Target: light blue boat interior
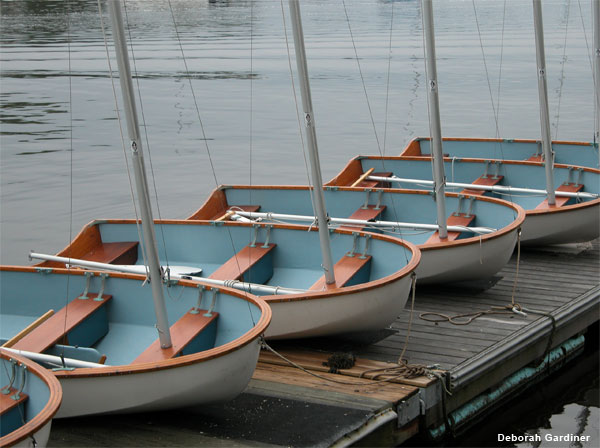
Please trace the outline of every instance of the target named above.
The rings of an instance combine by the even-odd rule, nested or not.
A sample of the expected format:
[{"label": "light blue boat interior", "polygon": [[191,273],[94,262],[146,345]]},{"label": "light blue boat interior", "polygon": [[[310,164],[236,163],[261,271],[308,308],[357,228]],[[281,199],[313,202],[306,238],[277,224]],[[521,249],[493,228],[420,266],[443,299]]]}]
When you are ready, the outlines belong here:
[{"label": "light blue boat interior", "polygon": [[[498,164],[490,164],[487,170],[488,175],[493,175],[497,172],[504,177],[498,185],[545,190],[546,180],[544,166],[538,165],[502,163]],[[396,177],[416,179],[432,180],[431,160],[383,159],[361,157],[360,161],[364,172],[373,167],[375,172],[392,172]],[[458,158],[452,161],[445,161],[444,165],[447,182],[470,183],[486,173],[486,161],[466,162]],[[582,191],[596,194],[600,193],[600,178],[598,173],[576,169],[555,167],[554,172],[555,189],[566,181],[583,183],[584,187]],[[545,195],[529,193],[506,193],[486,192],[486,196],[501,198],[518,204],[526,210],[534,209],[545,200]],[[430,186],[407,183],[394,183],[393,188],[402,188],[430,190]],[[447,187],[446,191],[460,192],[464,189]],[[589,201],[593,199],[581,198],[580,202]],[[568,204],[575,203],[578,199],[573,198]]]},{"label": "light blue boat interior", "polygon": [[[443,140],[443,152],[450,157],[481,158],[507,160],[526,160],[535,155],[543,152],[541,142],[525,142],[507,139],[500,141],[465,141]],[[553,143],[552,148],[555,154],[555,163],[566,164],[596,168],[600,167],[600,157],[597,143],[579,144]],[[422,155],[431,155],[431,144],[429,139],[419,139]]]},{"label": "light blue boat interior", "polygon": [[[106,364],[113,365],[129,364],[135,359],[158,338],[151,287],[137,280],[118,278],[109,276],[105,282],[104,294],[110,294],[113,298],[100,308],[108,330],[88,346],[68,346],[63,353],[62,347],[54,347],[46,353],[51,354],[64,353],[65,357],[97,362],[96,355],[107,355]],[[0,271],[0,338],[6,341],[52,308],[56,313],[69,302],[77,299],[85,291],[86,281],[84,276],[53,273],[43,269],[47,273]],[[223,345],[240,337],[253,328],[262,315],[259,307],[245,300],[222,292],[216,292],[214,311],[220,313],[213,328],[208,328],[209,335],[201,333],[191,346],[200,351]],[[197,305],[200,289],[175,285],[165,286],[164,291],[169,324],[173,324],[193,307]],[[78,332],[90,334],[93,340],[98,336],[97,322],[93,325],[84,322]],[[213,299],[213,290],[202,291],[201,309],[208,309]],[[95,275],[91,279],[89,291],[97,293],[101,290],[101,279]]]},{"label": "light blue boat interior", "polygon": [[[184,221],[179,224],[156,224],[155,229],[158,241],[161,264],[188,266],[202,269],[202,277],[207,277],[241,250],[256,240],[257,244],[268,241],[277,245],[272,251],[272,274],[269,279],[252,277],[252,273],[244,276],[244,281],[291,288],[308,289],[320,279],[323,274],[318,232],[298,229],[272,228],[269,232],[265,227],[233,226],[193,223]],[[361,235],[354,236],[347,234],[331,233],[331,251],[334,264],[356,247],[356,252],[362,255],[368,238],[367,254],[373,257],[370,265],[369,282],[395,273],[405,267],[412,257],[411,251],[399,243],[371,238]],[[131,241],[139,241],[136,224],[102,223],[99,226],[102,242]],[[138,265],[142,259],[141,250],[138,246]]]},{"label": "light blue boat interior", "polygon": [[20,391],[27,396],[26,400],[16,407],[0,416],[0,437],[4,437],[22,426],[23,422],[27,423],[40,413],[47,404],[50,397],[50,392],[47,384],[32,372],[26,369],[19,363],[13,363],[8,359],[0,358],[0,386],[3,392],[9,389],[3,389],[11,383],[16,392],[4,395],[16,398],[15,395],[22,396],[16,391]]},{"label": "light blue boat interior", "polygon": [[[379,194],[376,190],[369,193],[362,191],[345,191],[332,187],[326,187],[324,194],[329,216],[339,218],[347,218],[366,204],[375,205],[379,202],[385,208],[377,220],[429,224],[437,224],[437,205],[432,194],[405,194],[386,192]],[[260,211],[287,214],[314,215],[309,190],[276,188],[262,189],[240,188],[236,187],[223,189],[229,205],[260,205]],[[508,225],[516,219],[517,213],[513,208],[497,203],[465,199],[461,201],[455,197],[446,197],[446,211],[448,216],[455,212],[470,212],[476,216],[471,225],[499,229]],[[424,244],[435,231],[403,229],[394,231],[393,236],[400,237],[417,245]],[[475,236],[473,232],[462,232],[460,239]],[[369,227],[368,231],[379,231]],[[381,232],[390,233],[386,230]]]}]

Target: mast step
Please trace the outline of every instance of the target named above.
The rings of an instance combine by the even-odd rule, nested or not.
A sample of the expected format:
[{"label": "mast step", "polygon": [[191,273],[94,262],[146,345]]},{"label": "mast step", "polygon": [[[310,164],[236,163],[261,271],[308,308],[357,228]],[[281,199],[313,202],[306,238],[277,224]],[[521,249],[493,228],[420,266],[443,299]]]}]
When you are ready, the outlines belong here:
[{"label": "mast step", "polygon": [[[537,206],[535,210],[540,210],[559,207],[569,205],[570,201],[574,201],[576,198],[560,196],[555,196],[555,205],[551,206],[548,204],[548,200],[546,199]],[[584,186],[583,184],[565,183],[558,187],[556,191],[570,192],[574,193],[579,192],[583,190]]]},{"label": "mast step", "polygon": [[218,313],[214,312],[209,314],[206,310],[199,310],[192,308],[183,316],[170,327],[172,346],[163,350],[160,345],[160,340],[156,339],[144,352],[133,361],[133,364],[152,362],[156,362],[210,349],[214,346],[216,335]]},{"label": "mast step", "polygon": [[370,267],[372,256],[367,254],[364,258],[357,254],[356,254],[352,256],[346,255],[335,264],[334,269],[334,273],[336,282],[335,285],[326,285],[325,276],[322,276],[314,285],[310,287],[310,290],[319,290],[339,288],[346,286],[350,286],[369,281]]},{"label": "mast step", "polygon": [[[474,220],[477,217],[473,214],[468,215],[464,213],[453,213],[447,220],[447,226],[460,226],[469,227]],[[448,231],[448,238],[443,240],[439,238],[439,231],[436,231],[426,242],[425,244],[433,244],[441,242],[452,241],[457,240],[463,232]]]}]

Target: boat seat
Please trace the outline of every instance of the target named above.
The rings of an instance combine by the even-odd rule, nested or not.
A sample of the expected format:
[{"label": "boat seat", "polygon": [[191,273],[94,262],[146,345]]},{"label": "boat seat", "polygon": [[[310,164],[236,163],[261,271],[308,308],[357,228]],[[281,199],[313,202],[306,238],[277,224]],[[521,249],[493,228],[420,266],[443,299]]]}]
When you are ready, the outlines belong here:
[{"label": "boat seat", "polygon": [[0,431],[0,438],[14,431],[23,425],[22,415],[25,415],[24,407],[25,403],[28,399],[28,395],[23,393],[20,394],[18,399],[13,398],[19,390],[13,388],[7,389],[8,385],[0,389],[0,416],[1,420]]},{"label": "boat seat", "polygon": [[90,261],[111,264],[134,264],[137,262],[138,254],[137,248],[139,243],[136,241],[134,242],[104,242],[94,248],[80,257],[74,257]]},{"label": "boat seat", "polygon": [[[355,187],[368,188],[391,188],[391,183],[387,182],[363,179],[359,182],[351,185]],[[372,173],[369,173],[368,176],[389,177],[393,176],[393,172],[376,172]]]},{"label": "boat seat", "polygon": [[308,288],[313,291],[318,291],[326,289],[339,288],[367,282],[369,280],[370,268],[370,264],[372,256],[368,255],[363,258],[358,253],[351,256],[346,254],[334,265],[334,272],[336,281],[335,285],[326,285],[324,274],[315,284]]},{"label": "boat seat", "polygon": [[193,307],[183,316],[170,327],[172,346],[166,349],[161,348],[159,339],[155,340],[144,352],[133,361],[133,364],[151,362],[156,362],[173,358],[178,356],[207,350],[213,347],[215,343],[218,313],[214,312],[207,316],[207,310],[197,310]]},{"label": "boat seat", "polygon": [[[376,205],[367,205],[367,208],[361,207],[349,216],[350,219],[365,220],[365,221],[374,220],[382,214],[386,208],[386,206],[380,206],[376,209]],[[339,228],[341,229],[357,231],[363,230],[366,226],[362,224],[347,224]]]},{"label": "boat seat", "polygon": [[[464,213],[454,213],[447,219],[446,226],[469,226],[474,220],[476,216],[474,214],[468,215]],[[448,241],[453,241],[458,239],[463,232],[452,231],[448,231],[448,238],[443,240],[439,238],[439,231],[435,231],[433,235],[427,240],[425,244],[431,244]]]},{"label": "boat seat", "polygon": [[255,283],[265,283],[273,276],[273,267],[272,252],[276,245],[271,243],[265,246],[263,243],[257,243],[253,246],[249,245],[245,247],[227,261],[212,273],[208,278],[219,280],[236,280],[247,281]]},{"label": "boat seat", "polygon": [[101,300],[96,300],[97,294],[89,293],[86,299],[79,297],[73,300],[34,329],[12,345],[13,349],[42,353],[58,343],[75,346],[90,347],[94,344],[108,332],[108,318],[105,304],[113,297],[109,295],[103,295]]},{"label": "boat seat", "polygon": [[212,217],[210,220],[215,221],[220,221],[229,220],[231,215],[235,214],[235,210],[238,210],[248,212],[256,212],[260,210],[261,206],[259,205],[230,205],[226,211],[221,211]]},{"label": "boat seat", "polygon": [[537,162],[541,162],[543,161],[542,156],[543,158],[542,154],[535,154],[533,155],[527,159],[525,160],[528,161]]},{"label": "boat seat", "polygon": [[[493,186],[499,184],[502,180],[504,176],[500,175],[496,176],[492,175],[485,175],[476,179],[472,184],[488,186]],[[464,194],[480,196],[486,195],[487,191],[483,190],[467,189],[463,189],[460,194]]]},{"label": "boat seat", "polygon": [[[568,205],[569,201],[572,201],[574,198],[562,196],[555,196],[555,206],[548,206],[548,200],[546,199],[537,206],[536,210],[546,209]],[[583,190],[584,186],[583,184],[574,184],[570,183],[568,184],[564,183],[556,189],[557,191],[570,192],[576,193]]]}]

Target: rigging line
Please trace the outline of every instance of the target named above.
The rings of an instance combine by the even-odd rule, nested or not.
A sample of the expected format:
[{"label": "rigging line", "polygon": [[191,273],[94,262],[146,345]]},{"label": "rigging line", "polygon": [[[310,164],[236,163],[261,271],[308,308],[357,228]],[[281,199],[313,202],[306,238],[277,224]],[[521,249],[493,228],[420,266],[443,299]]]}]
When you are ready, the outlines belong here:
[{"label": "rigging line", "polygon": [[[129,43],[135,76],[137,91],[138,89],[138,99],[140,106],[140,111],[142,119],[142,123],[144,130],[144,134],[153,185],[158,216],[159,220],[162,220],[158,195],[158,190],[156,184],[156,180],[152,160],[152,154],[149,142],[148,133],[146,122],[139,78],[133,43],[133,38],[131,32],[131,28],[129,24],[127,4],[127,0],[124,0],[123,3],[125,15],[125,19],[127,26],[127,31],[129,35]],[[163,224],[159,225],[167,269],[169,269],[168,251],[165,239]],[[144,172],[141,174],[145,177],[146,173]],[[150,198],[148,196],[148,202],[150,202]]]},{"label": "rigging line", "polygon": [[[363,89],[375,138],[377,145],[378,152],[381,158],[382,169],[385,171],[385,164],[384,155],[380,144],[372,111],[361,66],[350,21],[345,2],[345,0],[342,0],[345,16],[351,40],[355,55]],[[391,204],[391,208],[395,221],[400,221],[399,216],[394,198],[392,195]],[[390,28],[390,54],[391,52],[391,44],[393,20]],[[408,263],[408,256],[406,252],[404,254],[406,263]],[[386,98],[386,121],[387,119],[387,96]],[[389,87],[389,67],[388,69],[388,89]],[[402,238],[402,230],[399,230],[400,238]],[[391,53],[390,55],[390,61],[391,59]]]},{"label": "rigging line", "polygon": [[556,117],[555,132],[555,139],[558,139],[558,135],[561,103],[563,87],[565,78],[564,74],[567,56],[566,55],[567,42],[569,21],[571,0],[568,0],[566,7],[567,9],[566,14],[565,33],[563,47],[563,55],[561,63],[561,74],[559,80],[559,84],[558,101]]},{"label": "rigging line", "polygon": [[283,0],[280,0],[280,4],[282,13],[282,19],[287,55],[288,65],[290,76],[291,86],[295,107],[302,152],[305,166],[305,170],[307,177],[307,185],[309,186],[310,198],[313,211],[315,208],[314,193],[310,176],[310,171],[306,155],[307,151],[302,128],[302,122],[299,109],[299,105],[295,83],[291,59],[291,55],[289,43],[288,32],[286,22],[285,8],[283,4]]},{"label": "rigging line", "polygon": [[[219,185],[206,133],[200,111],[197,98],[191,80],[191,76],[183,48],[178,27],[176,22],[171,0],[168,0],[168,3],[171,15],[173,21],[174,29],[185,69],[185,75],[187,79],[192,96],[197,118],[199,122],[204,143],[216,188]],[[228,235],[239,273],[241,269],[236,250],[234,241],[231,230],[228,226],[226,226]],[[225,199],[222,199],[221,205],[226,208]],[[248,297],[248,292],[244,290],[243,292],[246,297]],[[252,316],[253,322],[255,318]]]},{"label": "rigging line", "polygon": [[[69,191],[69,241],[68,245],[69,249],[68,257],[71,258],[72,252],[71,241],[72,243],[73,215],[73,117],[72,84],[72,69],[71,46],[71,4],[69,0],[66,5],[67,9],[67,44],[68,64],[69,110]],[[68,308],[70,284],[70,277],[71,264],[67,265],[67,272],[65,302],[65,309],[63,325],[63,335],[66,335],[68,312]],[[64,357],[65,346],[65,340],[60,340],[63,345],[62,350],[62,357]]]},{"label": "rigging line", "polygon": [[383,148],[383,154],[385,157],[387,137],[388,117],[388,107],[389,101],[390,81],[391,68],[392,50],[392,38],[393,32],[394,10],[394,2],[391,2],[391,13],[389,39],[388,68],[387,66],[386,92],[384,123]]},{"label": "rigging line", "polygon": [[[499,118],[500,112],[501,88],[502,72],[503,63],[504,43],[504,39],[506,16],[506,0],[504,0],[503,7],[503,13],[502,26],[501,37],[500,60],[499,64],[498,83],[497,96],[496,113]],[[496,128],[496,138],[500,138],[499,127],[498,125]]]},{"label": "rigging line", "polygon": [[347,24],[356,59],[358,68],[365,97],[375,138],[380,155],[382,155],[382,152],[371,107],[361,66],[350,22],[345,2],[345,0],[342,0],[342,4],[343,6]]},{"label": "rigging line", "polygon": [[[505,13],[503,14],[502,37],[502,45],[498,91],[498,106],[494,106],[494,101],[490,77],[488,69],[479,21],[476,7],[475,0],[472,0],[472,3],[478,36],[486,77],[493,113],[497,137],[498,139],[500,134],[499,127],[499,114],[500,86],[500,77],[502,64],[504,29]],[[499,144],[502,161],[505,159],[502,140]],[[513,208],[512,212],[513,214],[513,219],[516,218],[516,212]],[[509,195],[511,198],[511,202],[513,202],[511,193],[509,191]],[[504,10],[506,7],[506,1],[504,4]]]},{"label": "rigging line", "polygon": [[[119,107],[113,70],[108,45],[106,29],[104,24],[102,6],[101,0],[98,0],[98,6],[100,22],[103,38],[105,48],[106,58],[109,70],[109,75],[111,82],[114,104],[115,102],[115,111],[119,125],[119,129],[123,153],[127,172],[131,198],[134,211],[137,231],[139,241],[142,241],[142,237],[140,225],[140,221],[134,194],[133,183],[131,176],[131,172],[128,159],[122,123],[122,119],[119,111]],[[149,277],[147,258],[144,245],[140,244],[141,251],[146,271],[146,276]]]},{"label": "rigging line", "polygon": [[[581,5],[581,0],[578,0],[578,4],[582,26],[584,36],[586,44],[588,59],[592,73],[592,77],[594,84],[594,88],[595,100],[594,105],[595,117],[597,117],[600,112],[600,91],[596,90],[595,87],[596,76],[599,76],[594,69],[592,59],[592,55],[593,49],[591,50],[589,45],[586,31],[584,18]],[[596,139],[597,135],[600,130],[596,128],[596,120],[594,120],[594,142],[599,143]],[[594,7],[593,2],[599,0],[590,0],[590,8],[593,16],[593,11]]]}]

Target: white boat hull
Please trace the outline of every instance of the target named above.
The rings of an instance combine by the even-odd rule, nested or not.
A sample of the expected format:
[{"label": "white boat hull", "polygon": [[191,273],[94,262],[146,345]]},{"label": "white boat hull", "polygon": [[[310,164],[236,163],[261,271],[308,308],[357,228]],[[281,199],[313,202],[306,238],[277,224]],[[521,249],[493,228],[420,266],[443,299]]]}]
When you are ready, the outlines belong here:
[{"label": "white boat hull", "polygon": [[334,297],[330,296],[299,300],[292,298],[298,296],[277,296],[273,298],[265,298],[271,307],[273,315],[272,321],[264,337],[271,339],[279,339],[299,337],[314,337],[334,334],[353,333],[380,330],[394,321],[402,312],[408,298],[411,286],[411,276],[407,275],[386,284],[351,292],[352,288],[342,288],[341,291],[349,291]]},{"label": "white boat hull", "polygon": [[600,237],[600,201],[594,201],[594,203],[581,207],[569,207],[564,210],[547,213],[528,212],[522,228],[522,235],[521,240],[523,245],[538,246],[544,245],[574,243],[589,241]]},{"label": "white boat hull", "polygon": [[52,421],[50,421],[33,434],[33,438],[29,437],[13,445],[13,447],[34,448],[46,447],[50,436],[51,428]]},{"label": "white boat hull", "polygon": [[177,367],[137,372],[128,372],[128,366],[122,366],[116,374],[92,376],[86,376],[86,371],[97,375],[92,369],[82,369],[75,375],[71,375],[67,372],[55,372],[63,388],[63,402],[56,418],[108,413],[123,413],[161,410],[230,400],[243,391],[251,378],[256,365],[260,349],[259,343],[254,340],[234,352],[202,362]]},{"label": "white boat hull", "polygon": [[491,277],[503,268],[510,259],[516,246],[518,235],[518,229],[516,228],[495,238],[484,238],[476,241],[472,241],[467,244],[448,245],[442,248],[433,246],[421,246],[421,264],[416,268],[417,278],[417,285],[450,282],[460,282],[478,279],[485,279]]}]

